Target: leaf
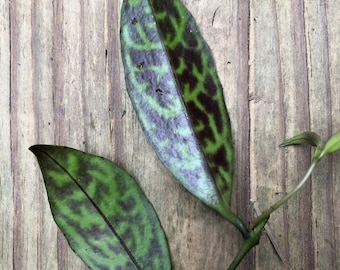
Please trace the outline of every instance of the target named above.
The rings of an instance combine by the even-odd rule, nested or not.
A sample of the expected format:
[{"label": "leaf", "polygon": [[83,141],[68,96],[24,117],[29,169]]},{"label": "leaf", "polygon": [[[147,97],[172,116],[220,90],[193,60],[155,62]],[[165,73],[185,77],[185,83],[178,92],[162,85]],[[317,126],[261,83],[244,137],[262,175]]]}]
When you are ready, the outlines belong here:
[{"label": "leaf", "polygon": [[189,191],[205,203],[230,219],[232,215],[230,211],[230,201],[232,189],[233,165],[233,150],[230,121],[224,101],[223,90],[217,74],[215,65],[211,51],[201,35],[195,20],[179,0],[166,1],[146,0],[124,0],[122,5],[121,22],[121,46],[127,89],[131,100],[145,134],[160,159],[163,163],[183,185]]},{"label": "leaf", "polygon": [[331,137],[326,143],[324,148],[320,155],[320,158],[329,153],[331,153],[340,150],[340,130],[331,136]]},{"label": "leaf", "polygon": [[302,133],[297,135],[291,138],[286,140],[284,143],[280,144],[280,147],[286,147],[292,145],[302,145],[307,144],[313,146],[319,146],[321,141],[321,139],[319,135],[317,133],[313,132],[304,132]]},{"label": "leaf", "polygon": [[91,269],[171,269],[169,253],[165,237],[159,221],[153,208],[136,183],[125,171],[107,159],[66,147],[43,145],[34,145],[30,149],[37,157],[43,175],[49,201],[54,219],[66,238],[71,247]]}]

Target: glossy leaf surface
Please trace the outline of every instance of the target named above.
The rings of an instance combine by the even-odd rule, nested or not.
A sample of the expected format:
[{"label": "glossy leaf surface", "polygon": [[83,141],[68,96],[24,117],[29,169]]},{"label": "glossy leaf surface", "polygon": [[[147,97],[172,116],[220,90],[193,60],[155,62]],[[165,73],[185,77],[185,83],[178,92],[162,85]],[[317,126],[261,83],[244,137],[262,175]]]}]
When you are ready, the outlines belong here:
[{"label": "glossy leaf surface", "polygon": [[223,90],[220,83],[211,51],[201,35],[193,17],[179,0],[166,1],[150,0],[124,0],[122,5],[121,22],[121,47],[128,92],[144,132],[161,161],[188,190],[208,205],[223,214],[229,211],[229,207],[232,188],[233,164],[233,152],[230,123],[223,96]]},{"label": "glossy leaf surface", "polygon": [[168,249],[165,237],[159,221],[153,208],[136,183],[126,172],[109,160],[73,149],[59,146],[36,145],[29,148],[37,157],[43,175],[49,201],[54,219],[66,238],[71,247],[91,269],[171,269]]}]

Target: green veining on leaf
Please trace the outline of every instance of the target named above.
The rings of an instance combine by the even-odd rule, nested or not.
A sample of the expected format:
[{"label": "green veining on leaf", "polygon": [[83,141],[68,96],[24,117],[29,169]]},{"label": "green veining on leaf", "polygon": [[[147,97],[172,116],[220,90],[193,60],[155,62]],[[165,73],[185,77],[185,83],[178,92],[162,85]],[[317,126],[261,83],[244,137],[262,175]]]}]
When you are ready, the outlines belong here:
[{"label": "green veining on leaf", "polygon": [[[154,1],[141,0],[138,5],[133,5],[130,0],[125,0],[122,7],[121,30],[122,53],[126,76],[128,91],[135,109],[148,138],[162,161],[167,166],[186,188],[209,205],[218,210],[229,208],[232,186],[233,164],[233,154],[230,123],[224,101],[223,90],[219,81],[211,52],[201,35],[194,19],[180,1]],[[145,38],[149,39],[153,46],[142,48],[139,44],[146,44]],[[185,144],[189,145],[187,150],[177,152],[175,148],[182,149]],[[171,142],[165,146],[159,143],[166,138]],[[135,72],[136,67],[144,67]],[[158,26],[155,30],[151,25]],[[150,14],[148,6],[152,10]],[[215,181],[218,187],[216,191]],[[169,139],[167,134],[171,134]]]},{"label": "green veining on leaf", "polygon": [[[180,1],[173,1],[173,5],[158,1],[151,1],[155,14],[167,11],[169,15],[158,22],[160,28],[163,36],[166,36],[165,43],[174,72],[175,71],[177,80],[181,89],[186,89],[183,93],[183,98],[191,120],[204,152],[212,174],[221,193],[226,203],[229,204],[231,195],[232,186],[233,164],[233,153],[230,122],[224,101],[223,90],[218,77],[212,53],[202,37],[194,19]],[[180,56],[186,57],[186,69],[182,68],[182,61]]]},{"label": "green veining on leaf", "polygon": [[[124,0],[122,5],[121,22],[121,49],[127,88],[131,100],[145,134],[160,159],[185,188],[205,203],[219,212],[238,228],[245,238],[249,233],[243,222],[230,210],[230,203],[232,188],[233,166],[233,151],[230,122],[227,110],[224,101],[223,90],[217,74],[215,65],[211,51],[201,35],[193,17],[179,0],[167,1],[141,0],[139,5],[132,5],[130,0]],[[140,28],[144,31],[142,36],[148,38],[152,44],[160,44],[153,47],[140,49]],[[144,13],[148,6],[153,13]],[[153,22],[157,29],[150,27]],[[147,82],[147,89],[143,88]]]},{"label": "green veining on leaf", "polygon": [[[177,85],[167,54],[158,32],[148,27],[155,20],[151,13],[148,17],[143,11],[149,5],[148,1],[142,0],[139,6],[134,6],[128,1],[123,1],[121,24],[121,35],[123,62],[126,68],[127,85],[131,99],[145,133],[163,162],[182,183],[186,187],[205,202],[216,209],[221,208],[221,201],[212,179],[208,182],[209,177],[206,165],[201,166],[204,159],[193,131],[179,91],[176,89]],[[138,38],[137,25],[144,28],[145,35],[161,49],[154,49],[142,50],[137,46],[140,42]],[[147,84],[147,88],[139,87],[139,84],[143,85]],[[137,65],[142,68],[135,72]],[[157,66],[160,70],[168,72],[158,72]]]},{"label": "green veining on leaf", "polygon": [[109,160],[66,147],[38,145],[30,148],[37,157],[43,174],[50,205],[55,220],[67,239],[71,247],[91,269],[170,269],[170,258],[165,236],[155,212],[135,181],[124,171]]}]

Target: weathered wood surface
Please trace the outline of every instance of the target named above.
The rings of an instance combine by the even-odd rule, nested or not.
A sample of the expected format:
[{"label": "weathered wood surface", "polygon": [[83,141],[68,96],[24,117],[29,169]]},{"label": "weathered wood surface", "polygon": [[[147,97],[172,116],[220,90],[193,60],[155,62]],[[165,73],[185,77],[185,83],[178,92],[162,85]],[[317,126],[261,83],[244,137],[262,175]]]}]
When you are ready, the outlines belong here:
[{"label": "weathered wood surface", "polygon": [[[70,249],[52,219],[40,173],[35,158],[28,150],[28,146],[39,143],[67,145],[110,158],[118,163],[136,178],[156,208],[169,240],[175,270],[226,269],[241,243],[241,238],[236,230],[216,214],[190,195],[174,180],[157,159],[142,133],[126,93],[120,56],[119,39],[119,16],[121,1],[94,0],[90,1],[0,0],[0,7],[0,191],[0,269],[87,269]],[[309,148],[281,149],[277,147],[285,138],[306,130],[313,130],[326,137],[340,128],[340,0],[284,0],[247,1],[243,0],[185,0],[184,2],[193,13],[214,53],[220,77],[225,88],[226,100],[232,121],[236,155],[236,170],[233,201],[234,209],[248,222],[254,217],[250,200],[256,200],[263,211],[293,187],[306,171],[311,157]],[[240,269],[339,269],[340,261],[340,154],[336,153],[322,162],[310,181],[296,197],[272,215],[269,225],[289,266],[284,266],[275,254],[266,236],[241,264]]]}]

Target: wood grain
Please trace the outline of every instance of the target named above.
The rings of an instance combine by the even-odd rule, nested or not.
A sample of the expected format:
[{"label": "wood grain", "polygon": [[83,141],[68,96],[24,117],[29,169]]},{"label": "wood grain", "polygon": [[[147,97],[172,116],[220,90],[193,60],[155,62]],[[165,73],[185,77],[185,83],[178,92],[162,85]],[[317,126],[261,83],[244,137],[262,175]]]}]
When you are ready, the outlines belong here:
[{"label": "wood grain", "polygon": [[[157,159],[142,133],[126,92],[120,55],[119,32],[119,17],[121,1],[95,0],[76,1],[16,0],[0,0],[0,150],[0,269],[86,269],[82,262],[70,249],[53,221],[38,166],[28,147],[37,143],[66,145],[113,159],[135,177],[155,207],[168,238],[175,270],[226,269],[241,244],[241,237],[235,229],[211,210],[195,199],[178,184]],[[340,0],[331,1],[311,0],[266,0],[262,1],[228,0],[183,0],[192,12],[214,53],[232,122],[236,155],[236,170],[234,186],[233,207],[248,224],[254,217],[251,200],[256,200],[263,211],[291,189],[304,174],[310,162],[311,153],[308,148],[301,147],[282,149],[277,147],[284,139],[306,130],[314,130],[326,138],[340,128],[340,27]],[[299,194],[271,216],[269,226],[286,260],[286,265],[280,262],[267,238],[263,236],[259,245],[249,253],[238,269],[339,269],[340,261],[340,185],[340,154],[336,153],[322,161],[312,178]]]}]

